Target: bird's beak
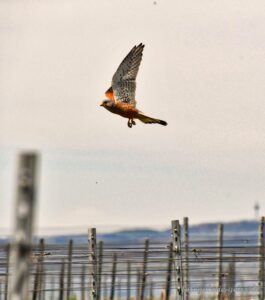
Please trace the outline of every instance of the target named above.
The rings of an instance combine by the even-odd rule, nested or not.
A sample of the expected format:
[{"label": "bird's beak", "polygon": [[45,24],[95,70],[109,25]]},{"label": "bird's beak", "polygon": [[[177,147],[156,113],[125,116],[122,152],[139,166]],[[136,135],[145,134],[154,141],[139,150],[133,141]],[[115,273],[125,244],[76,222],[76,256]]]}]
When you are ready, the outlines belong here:
[{"label": "bird's beak", "polygon": [[100,106],[104,106],[103,101],[100,105]]}]

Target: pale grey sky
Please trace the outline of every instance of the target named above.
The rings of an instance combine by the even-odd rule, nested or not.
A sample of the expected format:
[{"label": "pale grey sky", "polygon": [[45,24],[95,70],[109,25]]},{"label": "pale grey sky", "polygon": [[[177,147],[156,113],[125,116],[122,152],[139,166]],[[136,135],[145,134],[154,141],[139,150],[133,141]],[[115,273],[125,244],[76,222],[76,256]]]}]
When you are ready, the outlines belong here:
[{"label": "pale grey sky", "polygon": [[[122,0],[67,0],[13,1],[1,0],[0,5],[0,179],[0,227],[11,227],[15,162],[16,153],[22,149],[37,149],[42,155],[39,200],[38,225],[44,227],[102,225],[170,225],[170,220],[189,216],[192,223],[217,220],[223,221],[253,217],[253,206],[256,201],[260,201],[264,215],[265,176],[265,1],[224,0],[180,1],[174,0],[160,1]],[[128,128],[125,119],[109,113],[99,105],[118,65],[132,47],[142,41],[146,46],[137,81],[137,95],[138,107],[147,114],[166,120],[170,124],[166,127],[139,123],[132,129]]]}]

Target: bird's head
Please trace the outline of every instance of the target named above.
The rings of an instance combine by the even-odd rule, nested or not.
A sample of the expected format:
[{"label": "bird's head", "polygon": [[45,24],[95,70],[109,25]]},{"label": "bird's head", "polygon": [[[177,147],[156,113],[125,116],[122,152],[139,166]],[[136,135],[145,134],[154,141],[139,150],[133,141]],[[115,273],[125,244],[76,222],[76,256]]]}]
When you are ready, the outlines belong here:
[{"label": "bird's head", "polygon": [[103,102],[99,105],[105,107],[107,109],[108,109],[114,106],[114,102],[110,100],[103,100]]}]

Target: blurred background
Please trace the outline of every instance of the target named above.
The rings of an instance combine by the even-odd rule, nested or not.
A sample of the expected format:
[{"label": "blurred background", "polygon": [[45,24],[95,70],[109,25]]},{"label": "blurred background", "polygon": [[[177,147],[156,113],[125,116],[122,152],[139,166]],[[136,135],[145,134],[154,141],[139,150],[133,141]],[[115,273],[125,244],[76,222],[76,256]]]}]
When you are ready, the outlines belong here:
[{"label": "blurred background", "polygon": [[[189,216],[191,223],[255,219],[254,205],[260,207],[260,214],[264,214],[263,200],[265,192],[265,117],[265,84],[265,33],[264,2],[257,0],[189,1],[91,0],[15,1],[1,0],[0,5],[0,205],[1,234],[8,233],[12,230],[16,161],[16,154],[22,150],[37,150],[41,155],[37,226],[43,232],[58,232],[62,229],[84,232],[88,226],[95,226],[105,232],[127,227],[150,227],[162,229],[169,227],[169,220]],[[99,104],[105,97],[104,92],[109,88],[112,76],[122,60],[132,47],[141,42],[146,45],[137,81],[136,97],[139,109],[150,115],[168,121],[167,127],[138,123],[132,130],[127,127],[127,121],[102,109]]]}]

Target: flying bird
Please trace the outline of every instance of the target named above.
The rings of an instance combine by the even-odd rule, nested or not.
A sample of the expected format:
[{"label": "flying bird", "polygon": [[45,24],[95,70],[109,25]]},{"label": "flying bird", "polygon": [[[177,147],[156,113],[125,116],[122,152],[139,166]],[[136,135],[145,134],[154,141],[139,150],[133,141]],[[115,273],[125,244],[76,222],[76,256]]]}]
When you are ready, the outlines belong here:
[{"label": "flying bird", "polygon": [[151,123],[156,123],[164,126],[168,123],[162,120],[146,116],[140,111],[136,107],[135,93],[136,87],[136,79],[141,61],[143,53],[144,46],[142,43],[137,46],[134,46],[128,54],[124,59],[119,66],[112,79],[111,86],[105,93],[105,94],[108,99],[103,101],[99,106],[102,106],[112,113],[117,114],[125,118],[128,118],[128,126],[130,129],[134,125],[136,125],[134,119],[138,119],[144,123],[150,124]]}]

